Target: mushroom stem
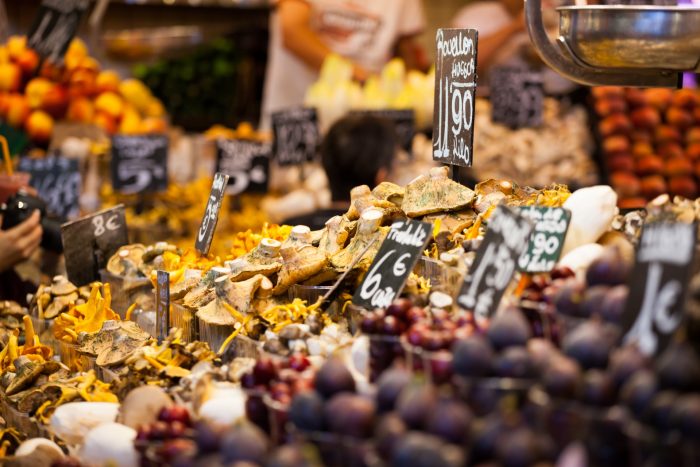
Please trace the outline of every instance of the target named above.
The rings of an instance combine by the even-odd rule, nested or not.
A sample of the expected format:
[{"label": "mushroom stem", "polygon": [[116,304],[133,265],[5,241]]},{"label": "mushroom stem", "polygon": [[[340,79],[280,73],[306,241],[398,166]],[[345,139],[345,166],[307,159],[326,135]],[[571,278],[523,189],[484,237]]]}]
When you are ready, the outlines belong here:
[{"label": "mushroom stem", "polygon": [[35,345],[35,334],[32,321],[30,315],[26,315],[23,317],[23,321],[25,329],[25,347],[27,348]]}]

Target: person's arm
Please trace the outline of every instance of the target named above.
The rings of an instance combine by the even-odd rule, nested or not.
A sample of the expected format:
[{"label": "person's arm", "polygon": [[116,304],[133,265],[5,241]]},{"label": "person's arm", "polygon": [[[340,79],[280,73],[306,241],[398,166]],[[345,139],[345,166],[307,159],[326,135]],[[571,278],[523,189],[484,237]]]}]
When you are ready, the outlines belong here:
[{"label": "person's arm", "polygon": [[42,229],[40,223],[40,214],[36,210],[30,217],[18,225],[8,230],[0,231],[0,272],[7,270],[14,266],[18,263],[29,258],[37,249],[40,244],[42,236]]},{"label": "person's arm", "polygon": [[503,27],[492,33],[483,37],[479,36],[478,44],[477,65],[479,70],[484,70],[489,67],[500,49],[514,36],[525,30],[524,10],[518,17]]},{"label": "person's arm", "polygon": [[[283,46],[295,55],[310,67],[316,70],[320,70],[325,58],[332,52],[311,27],[311,6],[305,2],[298,0],[287,0],[279,2],[278,12],[281,29]],[[355,64],[354,69],[354,78],[361,80],[367,79],[367,72]]]}]

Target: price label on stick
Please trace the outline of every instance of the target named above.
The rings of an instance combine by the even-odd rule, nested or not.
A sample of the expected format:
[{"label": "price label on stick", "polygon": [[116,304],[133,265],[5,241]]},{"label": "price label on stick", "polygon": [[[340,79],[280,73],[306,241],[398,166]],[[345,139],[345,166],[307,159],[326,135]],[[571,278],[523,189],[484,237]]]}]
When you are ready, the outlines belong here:
[{"label": "price label on stick", "polygon": [[157,270],[156,295],[156,315],[157,337],[160,344],[167,336],[169,331],[170,307],[170,277],[168,272]]},{"label": "price label on stick", "polygon": [[541,73],[526,69],[514,67],[499,67],[491,71],[490,78],[490,97],[492,109],[492,120],[512,128],[531,127],[536,127],[542,124],[543,105],[544,101],[543,78]]},{"label": "price label on stick", "polygon": [[531,220],[534,224],[534,230],[531,234],[527,249],[518,260],[518,271],[532,273],[542,273],[551,271],[559,259],[561,253],[571,217],[570,211],[564,208],[556,208],[532,206],[519,208],[521,215]]},{"label": "price label on stick", "polygon": [[436,76],[433,133],[433,160],[443,163],[468,167],[472,166],[473,128],[475,105],[477,49],[478,33],[473,29],[439,29],[437,33]]},{"label": "price label on stick", "polygon": [[37,14],[28,34],[28,47],[33,48],[41,57],[57,64],[63,57],[70,43],[76,34],[83,15],[90,4],[90,0],[42,0]]},{"label": "price label on stick", "polygon": [[128,233],[123,204],[116,207],[104,210],[85,217],[62,225],[61,230],[67,272],[69,280],[79,287],[100,279],[99,270],[105,268],[109,259],[122,246],[128,244]]},{"label": "price label on stick", "polygon": [[77,160],[56,156],[51,156],[46,158],[36,159],[26,157],[21,159],[19,165],[19,171],[31,173],[30,185],[37,190],[39,195],[47,204],[47,208],[50,213],[63,218],[76,218],[79,213],[79,198],[81,190],[81,178]]},{"label": "price label on stick", "polygon": [[527,249],[533,226],[531,221],[514,210],[501,205],[495,211],[489,219],[488,228],[458,295],[457,301],[459,305],[465,309],[473,311],[477,320],[483,320],[491,317],[497,309],[504,292],[510,283],[517,266],[518,259]]},{"label": "price label on stick", "polygon": [[215,175],[203,218],[199,228],[195,242],[195,247],[202,255],[207,255],[209,251],[216,227],[223,197],[229,178],[228,174],[216,173]]},{"label": "price label on stick", "polygon": [[429,223],[408,220],[395,222],[381,246],[360,286],[353,297],[352,302],[356,305],[371,309],[388,307],[400,293],[404,286],[419,257],[422,253],[431,237],[433,226]]},{"label": "price label on stick", "polygon": [[279,166],[298,165],[315,159],[318,144],[320,139],[319,134],[317,114],[316,110],[312,108],[302,108],[282,111],[272,114],[272,126],[274,134],[273,155]]},{"label": "price label on stick", "polygon": [[352,111],[351,114],[356,115],[367,115],[384,119],[390,122],[394,127],[399,146],[406,151],[409,155],[412,154],[413,139],[415,134],[415,112],[411,109],[379,109],[375,110]]},{"label": "price label on stick", "polygon": [[150,193],[164,190],[168,188],[168,137],[163,135],[144,135],[140,136],[116,136],[112,138],[112,186],[115,190],[125,194],[140,193]]},{"label": "price label on stick", "polygon": [[661,222],[644,225],[636,255],[636,263],[629,280],[629,296],[626,303],[622,321],[625,332],[624,343],[635,342],[641,351],[648,355],[658,355],[666,348],[684,318],[683,306],[688,285],[691,279],[697,232],[697,224]]},{"label": "price label on stick", "polygon": [[229,175],[227,194],[236,195],[244,193],[267,193],[269,178],[270,146],[259,142],[244,140],[234,140],[218,139],[217,144],[217,154],[216,171]]}]

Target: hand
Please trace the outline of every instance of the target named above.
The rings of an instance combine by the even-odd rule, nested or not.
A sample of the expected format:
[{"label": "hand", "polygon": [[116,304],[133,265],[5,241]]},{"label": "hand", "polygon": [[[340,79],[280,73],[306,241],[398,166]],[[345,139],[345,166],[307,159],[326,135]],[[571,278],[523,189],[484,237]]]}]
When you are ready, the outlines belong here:
[{"label": "hand", "polygon": [[43,232],[40,223],[40,213],[36,210],[30,217],[18,225],[8,230],[0,231],[0,271],[4,271],[29,258],[36,251],[40,244]]},{"label": "hand", "polygon": [[353,77],[352,75],[353,80],[363,83],[369,78],[370,74],[369,72],[362,67],[354,63],[353,68]]}]

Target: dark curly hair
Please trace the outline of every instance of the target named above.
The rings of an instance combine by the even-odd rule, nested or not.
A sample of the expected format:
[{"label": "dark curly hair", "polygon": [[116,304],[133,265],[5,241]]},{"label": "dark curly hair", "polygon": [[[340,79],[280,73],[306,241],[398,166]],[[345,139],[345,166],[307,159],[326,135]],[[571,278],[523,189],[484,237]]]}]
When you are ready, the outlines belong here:
[{"label": "dark curly hair", "polygon": [[321,155],[322,163],[328,177],[333,201],[349,201],[350,191],[353,187],[360,185],[368,185],[372,188],[376,183],[377,175],[382,168],[390,170],[397,145],[397,139],[393,124],[388,120],[368,115],[358,115],[346,116],[338,121],[330,128],[321,145]]}]

